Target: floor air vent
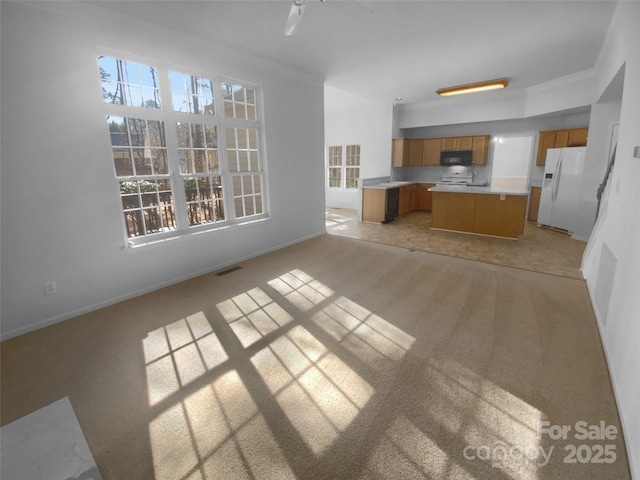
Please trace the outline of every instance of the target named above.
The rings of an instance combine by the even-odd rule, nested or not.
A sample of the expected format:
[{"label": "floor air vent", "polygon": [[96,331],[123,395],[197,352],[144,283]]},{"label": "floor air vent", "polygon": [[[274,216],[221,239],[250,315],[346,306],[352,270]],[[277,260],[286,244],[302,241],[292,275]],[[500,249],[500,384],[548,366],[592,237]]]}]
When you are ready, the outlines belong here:
[{"label": "floor air vent", "polygon": [[220,277],[236,271],[242,269],[242,267],[240,266],[234,266],[227,269],[217,272],[216,275]]}]

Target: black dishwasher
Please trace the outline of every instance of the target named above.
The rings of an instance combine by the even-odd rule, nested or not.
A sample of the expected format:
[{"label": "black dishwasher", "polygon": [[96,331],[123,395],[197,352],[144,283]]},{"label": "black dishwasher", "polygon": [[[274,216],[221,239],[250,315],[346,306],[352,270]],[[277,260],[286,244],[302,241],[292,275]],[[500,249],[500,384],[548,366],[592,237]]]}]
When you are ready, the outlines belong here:
[{"label": "black dishwasher", "polygon": [[399,188],[391,188],[386,190],[387,194],[385,216],[384,223],[391,222],[398,216],[399,196]]}]

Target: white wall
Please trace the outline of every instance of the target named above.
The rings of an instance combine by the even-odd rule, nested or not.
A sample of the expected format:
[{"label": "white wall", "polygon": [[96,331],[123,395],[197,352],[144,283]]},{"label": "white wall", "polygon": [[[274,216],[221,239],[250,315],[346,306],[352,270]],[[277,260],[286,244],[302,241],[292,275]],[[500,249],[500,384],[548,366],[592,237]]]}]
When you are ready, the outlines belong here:
[{"label": "white wall", "polygon": [[[588,243],[582,266],[592,300],[607,281],[606,269],[600,270],[601,253],[605,244],[617,260],[612,280],[608,311],[600,312],[594,299],[594,305],[621,416],[630,459],[633,478],[640,479],[640,385],[639,377],[640,365],[640,237],[640,189],[637,184],[640,177],[640,158],[633,158],[633,146],[640,146],[640,56],[638,50],[640,43],[640,32],[637,25],[640,14],[640,2],[619,2],[609,31],[597,63],[599,96],[614,82],[619,71],[624,67],[624,82],[622,96],[617,154],[611,180],[606,211],[601,215]],[[598,149],[604,151],[608,148],[608,138],[592,139],[590,127],[590,149],[592,140],[599,144]],[[601,120],[595,114],[592,118],[592,125]]]},{"label": "white wall", "polygon": [[593,102],[596,85],[596,76],[594,70],[587,70],[523,90],[497,90],[468,96],[448,97],[421,104],[401,105],[395,108],[397,126],[401,129],[445,125],[462,124],[527,118],[589,105]]},{"label": "white wall", "polygon": [[[389,176],[391,169],[391,157],[393,106],[355,95],[329,86],[325,86],[325,145],[338,145],[357,144],[361,145],[361,157],[360,178],[367,178],[385,176]],[[326,188],[326,206],[358,209],[358,191],[354,189],[344,189]]]},{"label": "white wall", "polygon": [[588,142],[588,147],[585,154],[585,159],[581,182],[578,207],[576,215],[573,237],[586,241],[590,236],[595,223],[597,207],[597,191],[604,178],[609,159],[609,146],[613,124],[619,122],[621,105],[621,97],[615,99],[600,101],[593,105]]},{"label": "white wall", "polygon": [[[1,2],[2,87],[2,182],[1,186],[2,336],[6,338],[202,273],[317,235],[324,233],[323,134],[323,81],[265,68],[260,60],[246,61],[241,54],[193,41],[189,37],[75,2],[38,6]],[[96,57],[101,46],[261,85],[264,93],[265,129],[271,219],[265,221],[180,239],[157,246],[140,248],[128,253],[123,250],[122,215],[111,163],[110,142],[102,109]],[[45,281],[56,281],[58,293],[44,295]]]},{"label": "white wall", "polygon": [[509,138],[497,137],[494,146],[491,186],[500,187],[526,190],[530,165],[532,158],[532,145],[533,137],[528,136],[526,137],[517,137]]}]

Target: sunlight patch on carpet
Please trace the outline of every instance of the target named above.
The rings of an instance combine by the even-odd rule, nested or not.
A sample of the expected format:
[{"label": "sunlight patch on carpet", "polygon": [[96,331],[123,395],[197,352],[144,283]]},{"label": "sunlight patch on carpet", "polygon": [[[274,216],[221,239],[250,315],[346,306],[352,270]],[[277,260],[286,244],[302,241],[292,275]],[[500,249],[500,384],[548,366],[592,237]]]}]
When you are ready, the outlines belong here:
[{"label": "sunlight patch on carpet", "polygon": [[303,327],[299,326],[274,341],[270,345],[253,356],[252,362],[258,371],[290,421],[315,455],[320,455],[334,443],[340,434],[351,424],[374,393],[374,389],[354,371],[328,350],[325,346]]},{"label": "sunlight patch on carpet", "polygon": [[237,372],[230,371],[162,412],[149,423],[149,432],[156,479],[186,480],[210,478],[295,478],[271,431]]},{"label": "sunlight patch on carpet", "polygon": [[225,351],[203,312],[200,312],[150,332],[143,340],[143,349],[146,367],[148,397],[150,406],[155,405],[179,391],[181,387],[187,385],[222,363],[227,360],[228,356]]}]

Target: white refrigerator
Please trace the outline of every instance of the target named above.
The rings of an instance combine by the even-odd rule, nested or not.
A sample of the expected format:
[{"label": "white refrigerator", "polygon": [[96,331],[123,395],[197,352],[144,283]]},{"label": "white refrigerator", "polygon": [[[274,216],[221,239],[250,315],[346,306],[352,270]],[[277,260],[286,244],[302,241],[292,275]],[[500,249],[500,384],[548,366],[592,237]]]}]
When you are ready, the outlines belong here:
[{"label": "white refrigerator", "polygon": [[573,233],[579,198],[586,147],[548,148],[545,166],[538,216],[538,223],[544,225],[568,231]]}]

